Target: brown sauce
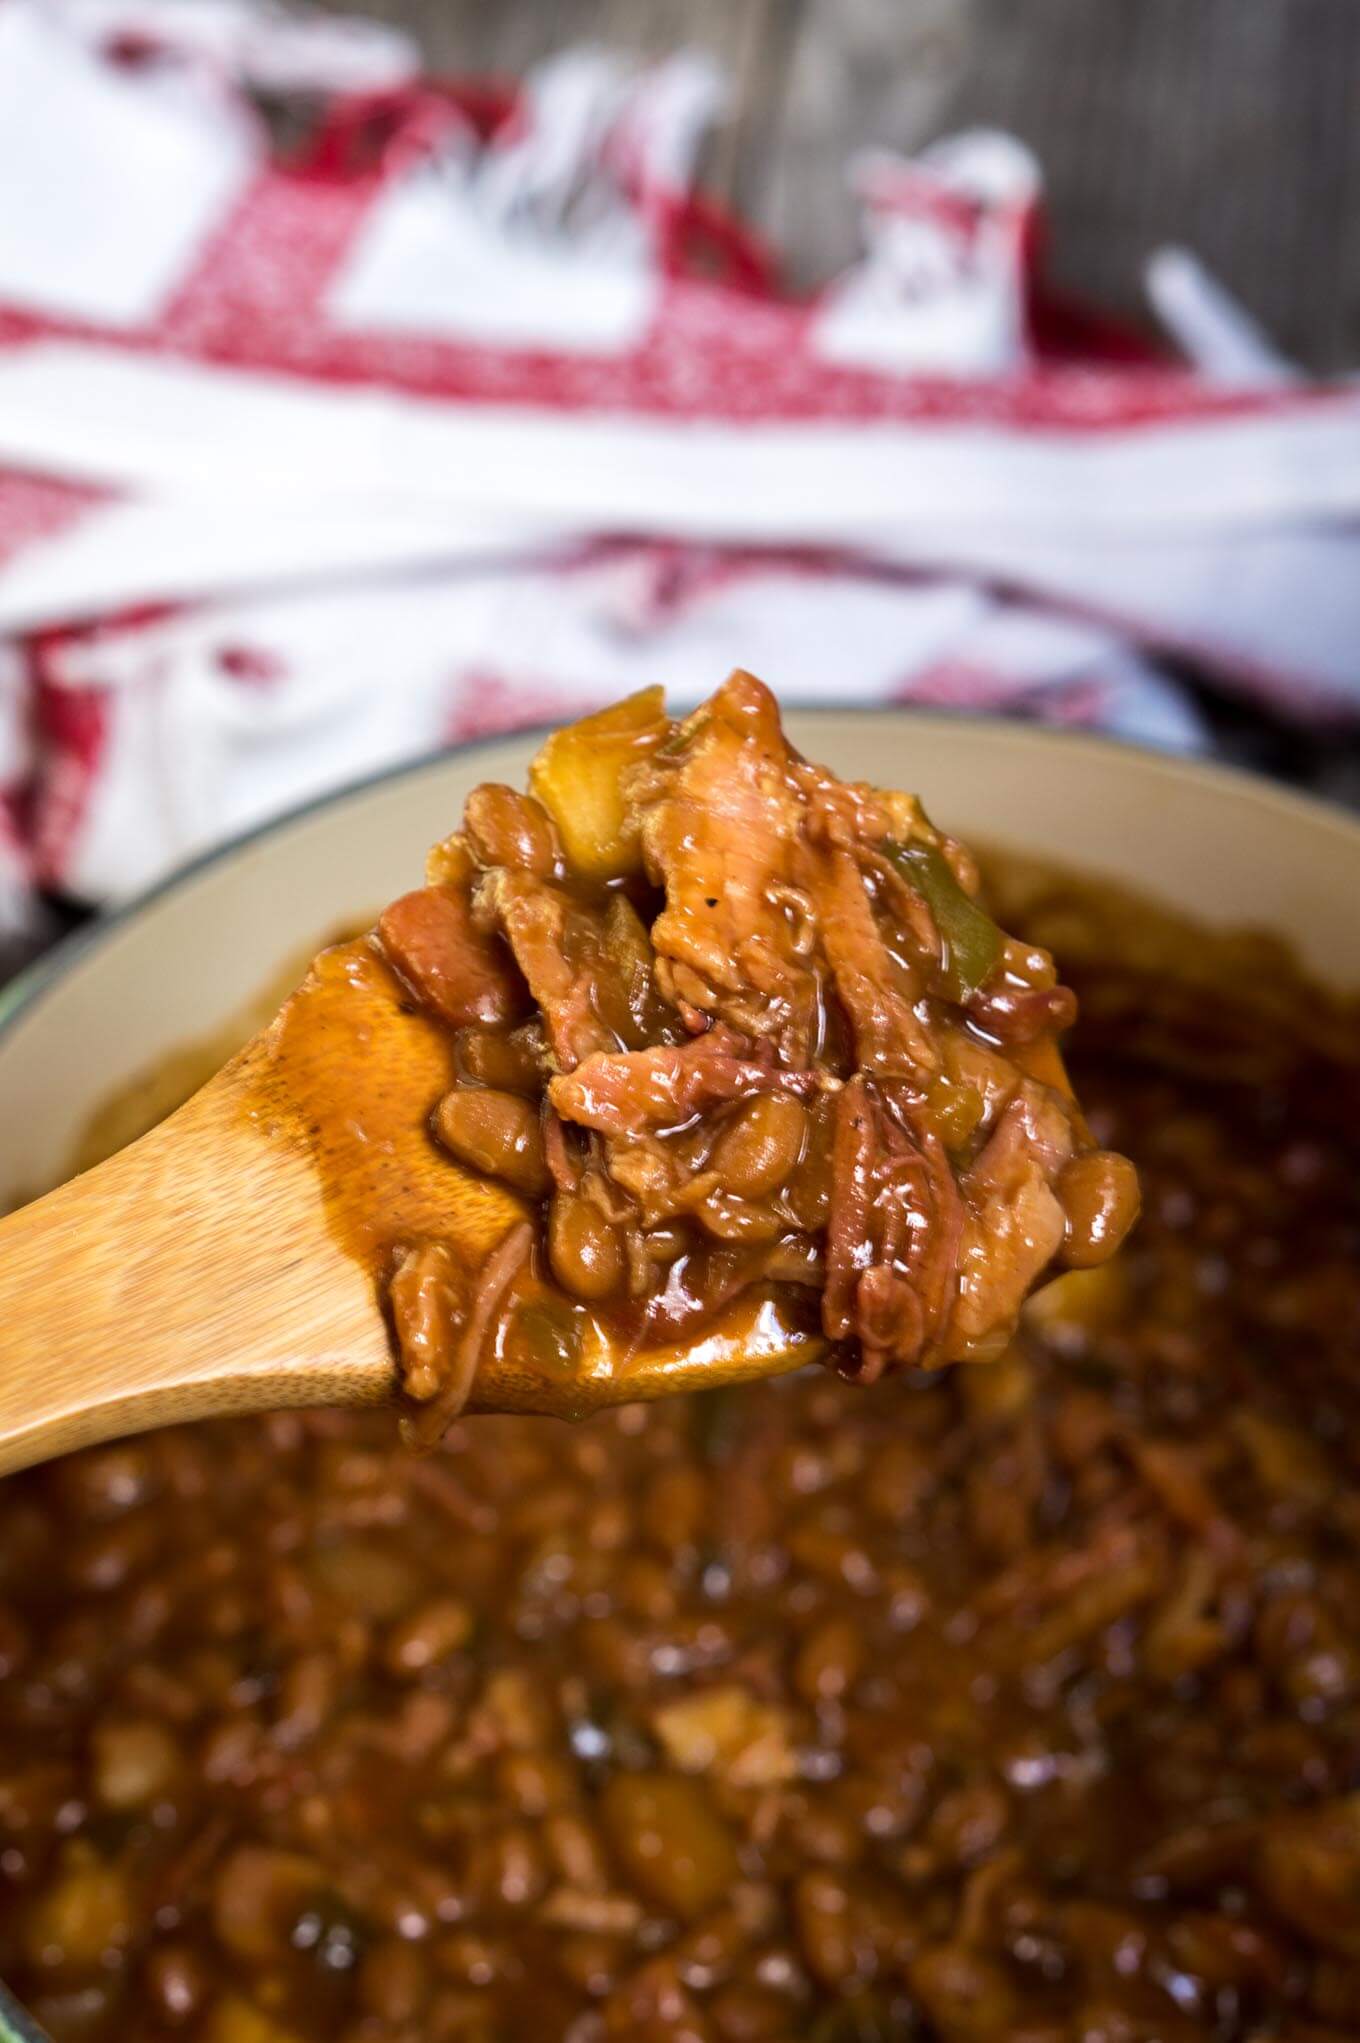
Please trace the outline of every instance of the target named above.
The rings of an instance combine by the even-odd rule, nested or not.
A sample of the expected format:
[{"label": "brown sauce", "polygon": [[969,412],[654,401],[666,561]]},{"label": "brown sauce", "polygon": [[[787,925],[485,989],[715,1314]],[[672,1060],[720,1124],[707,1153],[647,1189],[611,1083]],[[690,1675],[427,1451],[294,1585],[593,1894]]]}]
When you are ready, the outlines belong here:
[{"label": "brown sauce", "polygon": [[64,2043],[984,2043],[1340,2043],[1360,2032],[1360,1364],[1360,1077],[1357,1016],[1301,982],[1274,946],[1213,943],[1045,880],[1021,895],[1016,925],[1057,952],[1082,1004],[1067,1056],[1096,1138],[1135,1158],[1146,1218],[1113,1264],[1071,1274],[1029,1306],[1017,1342],[992,1367],[889,1379],[869,1396],[819,1369],[736,1393],[625,1407],[573,1429],[526,1417],[460,1422],[436,1458],[403,1454],[384,1415],[292,1414],[177,1430],[91,1451],[0,1484],[0,1973]]},{"label": "brown sauce", "polygon": [[[321,952],[302,987],[282,1008],[244,1109],[265,1135],[304,1144],[316,1167],[331,1233],[339,1246],[369,1272],[381,1303],[402,1244],[432,1238],[451,1245],[470,1268],[478,1269],[522,1208],[499,1180],[458,1167],[431,1136],[431,1116],[457,1079],[458,1037],[415,1003],[371,936],[360,936]],[[524,1408],[572,1418],[600,1404],[665,1394],[715,1373],[724,1378],[798,1366],[822,1346],[795,1298],[776,1301],[766,1286],[718,1312],[696,1301],[675,1339],[649,1337],[645,1319],[624,1300],[590,1309],[559,1293],[537,1255],[518,1278],[486,1353],[481,1401],[498,1409]]]}]

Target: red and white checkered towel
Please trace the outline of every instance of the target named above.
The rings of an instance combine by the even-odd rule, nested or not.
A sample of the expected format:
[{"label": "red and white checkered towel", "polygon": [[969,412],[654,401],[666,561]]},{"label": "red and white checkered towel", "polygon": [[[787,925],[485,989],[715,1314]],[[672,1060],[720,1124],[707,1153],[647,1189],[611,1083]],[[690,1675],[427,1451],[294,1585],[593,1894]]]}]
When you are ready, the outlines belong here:
[{"label": "red and white checkered towel", "polygon": [[[811,300],[785,295],[760,244],[694,188],[693,163],[722,82],[692,55],[639,73],[596,51],[562,55],[514,91],[423,78],[409,46],[386,30],[210,0],[0,0],[0,192],[0,312],[0,855],[11,914],[36,883],[98,901],[126,896],[196,850],[320,790],[454,738],[571,712],[652,680],[692,699],[736,662],[764,672],[790,699],[1000,705],[1187,748],[1203,739],[1193,701],[1158,668],[1168,653],[1299,718],[1360,711],[1360,390],[1295,379],[1186,258],[1163,258],[1152,285],[1183,356],[1160,358],[1046,294],[1038,266],[1038,167],[1009,137],[970,133],[908,161],[876,154],[855,166],[867,230],[863,261]],[[304,149],[271,150],[251,89],[306,91],[317,113]]]}]

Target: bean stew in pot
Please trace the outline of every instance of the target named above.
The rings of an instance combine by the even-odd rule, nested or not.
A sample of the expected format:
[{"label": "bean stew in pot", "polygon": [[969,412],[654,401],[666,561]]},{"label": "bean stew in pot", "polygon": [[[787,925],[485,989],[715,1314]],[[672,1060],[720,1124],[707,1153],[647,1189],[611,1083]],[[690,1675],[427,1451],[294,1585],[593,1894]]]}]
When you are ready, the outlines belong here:
[{"label": "bean stew in pot", "polygon": [[1341,2043],[1360,2029],[1360,1066],[1356,1022],[1261,943],[1220,944],[1040,879],[1004,912],[1027,941],[1057,953],[1081,1003],[1067,1056],[1095,1140],[1134,1159],[1146,1215],[1115,1261],[1070,1272],[1028,1304],[1007,1352],[986,1369],[896,1372],[870,1396],[821,1369],[745,1390],[612,1411],[577,1429],[530,1418],[459,1420],[434,1458],[402,1453],[382,1417],[320,1412],[201,1425],[90,1451],[0,1484],[0,1970],[60,2043],[968,2043]]}]

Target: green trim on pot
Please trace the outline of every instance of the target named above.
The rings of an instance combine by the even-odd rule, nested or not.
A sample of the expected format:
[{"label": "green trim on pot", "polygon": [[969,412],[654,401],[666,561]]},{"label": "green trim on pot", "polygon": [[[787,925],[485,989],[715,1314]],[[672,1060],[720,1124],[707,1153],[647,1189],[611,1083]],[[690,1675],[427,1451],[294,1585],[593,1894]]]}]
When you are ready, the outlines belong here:
[{"label": "green trim on pot", "polygon": [[50,2043],[50,2039],[0,1982],[0,2043]]}]

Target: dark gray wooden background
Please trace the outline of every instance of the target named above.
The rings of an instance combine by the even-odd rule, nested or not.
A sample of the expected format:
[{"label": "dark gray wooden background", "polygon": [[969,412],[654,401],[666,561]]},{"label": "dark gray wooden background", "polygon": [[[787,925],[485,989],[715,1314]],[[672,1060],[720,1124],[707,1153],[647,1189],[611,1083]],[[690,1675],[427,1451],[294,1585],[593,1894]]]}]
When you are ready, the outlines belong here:
[{"label": "dark gray wooden background", "polygon": [[545,53],[585,39],[651,55],[690,43],[713,51],[733,80],[731,117],[712,149],[706,180],[774,237],[800,283],[826,276],[855,252],[854,216],[843,185],[843,163],[855,146],[871,142],[909,149],[965,123],[1002,124],[1035,146],[1049,178],[1054,278],[1125,313],[1140,309],[1142,260],[1158,243],[1176,239],[1195,248],[1292,356],[1318,369],[1360,368],[1360,0],[337,0],[412,28],[437,68],[517,72]]}]

